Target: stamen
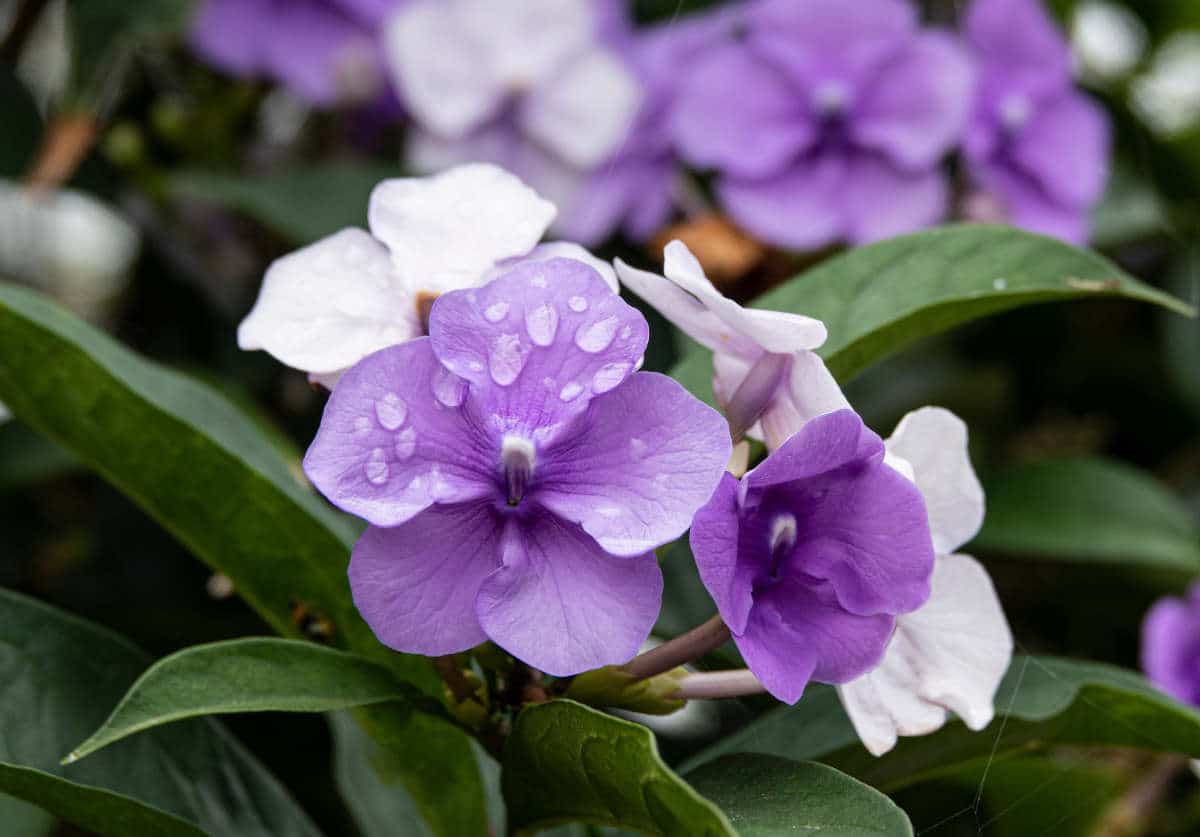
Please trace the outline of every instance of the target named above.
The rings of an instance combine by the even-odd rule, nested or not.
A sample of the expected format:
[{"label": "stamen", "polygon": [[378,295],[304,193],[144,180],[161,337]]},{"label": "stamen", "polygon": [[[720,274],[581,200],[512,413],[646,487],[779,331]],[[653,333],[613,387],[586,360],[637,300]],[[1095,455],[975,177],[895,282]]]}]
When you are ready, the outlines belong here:
[{"label": "stamen", "polygon": [[780,565],[790,552],[796,541],[797,533],[797,525],[795,517],[790,514],[781,514],[772,521],[770,541],[770,574],[772,578],[777,578]]},{"label": "stamen", "polygon": [[501,461],[504,469],[507,486],[507,502],[509,506],[517,506],[522,499],[533,471],[536,450],[532,442],[519,436],[507,435],[502,440]]},{"label": "stamen", "polygon": [[828,118],[837,117],[844,113],[849,105],[851,92],[848,86],[842,81],[835,79],[830,79],[820,83],[812,92],[812,104],[818,115]]}]

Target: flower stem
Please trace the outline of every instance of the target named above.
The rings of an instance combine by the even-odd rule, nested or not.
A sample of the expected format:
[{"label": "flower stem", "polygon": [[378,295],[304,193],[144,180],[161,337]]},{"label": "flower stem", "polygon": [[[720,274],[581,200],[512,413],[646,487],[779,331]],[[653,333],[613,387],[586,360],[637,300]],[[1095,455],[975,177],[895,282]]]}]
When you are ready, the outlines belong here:
[{"label": "flower stem", "polygon": [[683,699],[712,699],[745,696],[764,692],[765,688],[751,671],[744,669],[712,672],[705,672],[689,674],[680,681],[678,688],[672,697]]},{"label": "flower stem", "polygon": [[697,659],[723,645],[730,637],[729,629],[717,614],[710,619],[689,631],[638,656],[624,666],[625,670],[639,680],[650,678]]}]

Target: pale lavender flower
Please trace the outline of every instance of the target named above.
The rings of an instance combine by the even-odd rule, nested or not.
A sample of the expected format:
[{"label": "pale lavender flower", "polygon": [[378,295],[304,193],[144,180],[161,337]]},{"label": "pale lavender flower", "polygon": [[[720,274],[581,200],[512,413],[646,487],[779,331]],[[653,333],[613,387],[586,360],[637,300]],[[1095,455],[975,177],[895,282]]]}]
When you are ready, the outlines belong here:
[{"label": "pale lavender flower", "polygon": [[365,101],[381,91],[384,80],[376,33],[384,17],[407,0],[204,0],[191,27],[191,45],[205,60],[222,70],[241,77],[264,77],[283,83],[296,95],[314,104],[329,105],[345,101]]},{"label": "pale lavender flower", "polygon": [[980,192],[968,203],[967,214],[981,220],[1002,221],[1077,243],[1086,241],[1088,211],[1101,195],[1107,175],[1110,138],[1107,118],[1101,109],[1073,86],[1069,48],[1038,0],[974,0],[965,17],[965,35],[979,69],[977,92],[963,147],[968,173]]},{"label": "pale lavender flower", "polygon": [[409,164],[420,171],[435,171],[464,161],[493,161],[518,175],[561,208],[571,206],[581,185],[593,168],[611,156],[625,139],[641,105],[641,85],[621,55],[620,45],[627,40],[613,2],[594,0],[414,0],[388,21],[384,52],[396,84],[416,123],[406,153]]},{"label": "pale lavender flower", "polygon": [[929,597],[934,554],[925,507],[918,487],[884,462],[884,443],[849,409],[814,418],[739,482],[726,473],[712,498],[695,516],[690,541],[700,574],[748,667],[772,695],[790,704],[799,699],[809,680],[845,684],[879,664],[900,614],[918,609]]},{"label": "pale lavender flower", "polygon": [[573,260],[525,263],[477,290],[452,291],[440,297],[431,311],[430,336],[374,353],[345,373],[330,399],[304,467],[311,480],[332,502],[372,523],[354,549],[349,572],[355,603],[382,642],[400,651],[433,655],[459,652],[489,638],[524,661],[551,674],[565,675],[630,659],[646,638],[659,610],[662,579],[652,550],[682,534],[721,477],[732,446],[724,420],[668,377],[634,370],[645,349],[649,328],[640,314],[622,301],[592,268]]},{"label": "pale lavender flower", "polygon": [[1195,583],[1185,597],[1163,597],[1147,613],[1142,627],[1141,664],[1149,680],[1160,689],[1179,701],[1200,707],[1200,583]]},{"label": "pale lavender flower", "polygon": [[717,171],[715,190],[723,208],[747,230],[779,246],[808,249],[843,240],[859,243],[910,231],[938,221],[947,204],[947,180],[938,163],[960,136],[970,102],[972,73],[956,40],[945,32],[919,29],[914,6],[904,0],[759,0],[746,7],[744,36],[713,49],[694,69],[682,95],[674,124],[680,152],[692,164]]}]

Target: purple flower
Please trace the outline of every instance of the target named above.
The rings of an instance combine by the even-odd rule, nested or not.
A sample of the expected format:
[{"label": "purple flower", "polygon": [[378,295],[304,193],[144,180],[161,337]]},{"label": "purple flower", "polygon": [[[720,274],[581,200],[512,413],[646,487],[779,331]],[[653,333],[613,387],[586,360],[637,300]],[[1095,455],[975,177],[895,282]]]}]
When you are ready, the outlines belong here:
[{"label": "purple flower", "polygon": [[1191,588],[1186,598],[1164,597],[1157,602],[1146,615],[1142,630],[1141,660],[1143,669],[1151,682],[1167,694],[1184,703],[1200,707],[1200,583],[1195,583]]},{"label": "purple flower", "polygon": [[884,462],[884,443],[850,410],[839,410],[813,419],[739,482],[726,473],[711,500],[696,514],[691,533],[692,549],[703,580],[751,671],[776,698],[794,704],[810,680],[844,684],[878,665],[896,624],[896,615],[918,609],[929,597],[934,554],[926,511],[919,488]]},{"label": "purple flower", "polygon": [[1086,240],[1088,210],[1100,198],[1107,175],[1110,129],[1103,111],[1072,86],[1070,50],[1037,0],[975,0],[965,16],[965,34],[980,70],[974,106],[964,141],[964,154],[970,176],[983,193],[973,201],[991,208],[966,210],[981,220],[1001,220],[1077,243]]},{"label": "purple flower", "polygon": [[406,0],[205,0],[192,24],[191,41],[193,48],[212,65],[235,75],[246,77],[263,76],[283,83],[300,97],[315,104],[328,105],[343,101],[363,101],[377,94],[384,80],[374,32],[387,14]]},{"label": "purple flower", "polygon": [[479,289],[442,294],[431,311],[429,336],[371,354],[345,373],[331,397],[304,466],[311,480],[332,502],[372,523],[353,550],[349,573],[355,603],[382,642],[400,651],[433,655],[459,652],[489,638],[523,660],[556,676],[630,660],[647,636],[659,610],[662,579],[652,550],[682,534],[719,479],[732,448],[724,420],[666,376],[634,371],[646,347],[648,326],[640,314],[621,300],[592,268],[573,260],[553,259],[523,264]]},{"label": "purple flower", "polygon": [[682,155],[695,165],[717,170],[716,193],[727,212],[748,230],[777,245],[812,249],[840,239],[858,243],[917,229],[941,219],[947,200],[947,183],[937,163],[960,135],[969,105],[972,73],[956,41],[946,33],[919,29],[914,8],[904,0],[760,0],[746,8],[745,37],[711,50],[692,72],[675,116],[676,137]]}]

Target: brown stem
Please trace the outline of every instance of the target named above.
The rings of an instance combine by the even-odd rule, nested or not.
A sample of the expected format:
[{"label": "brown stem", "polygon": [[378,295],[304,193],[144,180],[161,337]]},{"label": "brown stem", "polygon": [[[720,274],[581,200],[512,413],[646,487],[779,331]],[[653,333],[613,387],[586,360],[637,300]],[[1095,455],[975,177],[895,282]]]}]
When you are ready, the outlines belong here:
[{"label": "brown stem", "polygon": [[647,679],[698,659],[724,644],[730,637],[730,631],[718,614],[707,621],[685,633],[636,657],[623,667],[637,680]]},{"label": "brown stem", "polygon": [[47,127],[38,155],[26,178],[26,183],[31,189],[51,190],[69,181],[92,147],[98,135],[98,121],[92,113],[77,113],[62,114],[51,121]]}]

